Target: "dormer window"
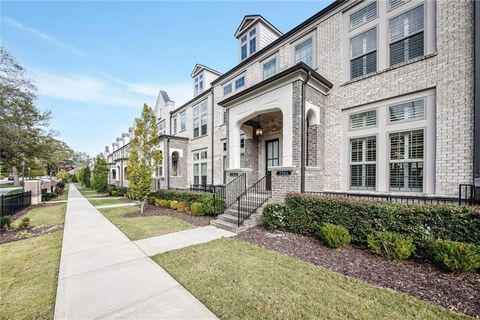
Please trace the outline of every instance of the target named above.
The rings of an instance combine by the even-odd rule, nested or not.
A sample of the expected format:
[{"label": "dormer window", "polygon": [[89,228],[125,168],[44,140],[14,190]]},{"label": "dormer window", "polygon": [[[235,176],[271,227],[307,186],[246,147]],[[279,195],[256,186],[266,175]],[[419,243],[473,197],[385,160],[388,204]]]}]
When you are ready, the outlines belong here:
[{"label": "dormer window", "polygon": [[241,61],[242,60],[246,59],[249,55],[251,55],[255,53],[257,48],[257,31],[255,26],[254,28],[250,29],[247,33],[240,38],[241,57]]},{"label": "dormer window", "polygon": [[202,92],[204,88],[204,80],[203,73],[201,73],[196,77],[195,78],[194,83],[194,87],[195,95],[196,95]]}]

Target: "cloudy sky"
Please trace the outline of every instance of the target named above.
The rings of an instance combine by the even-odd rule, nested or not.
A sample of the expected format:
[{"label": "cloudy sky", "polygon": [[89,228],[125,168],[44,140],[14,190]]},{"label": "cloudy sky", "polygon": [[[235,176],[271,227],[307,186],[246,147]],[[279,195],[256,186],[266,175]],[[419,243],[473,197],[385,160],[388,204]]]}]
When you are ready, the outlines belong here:
[{"label": "cloudy sky", "polygon": [[192,98],[192,88],[190,75],[195,63],[202,63],[224,73],[238,62],[237,44],[234,33],[245,14],[261,14],[280,30],[286,32],[327,5],[331,1],[300,1],[290,2],[254,1],[230,2],[225,1],[191,2],[180,1],[172,2],[151,1],[143,2],[106,1],[102,2],[86,1],[81,2],[39,1],[31,2],[1,1],[1,44],[26,68],[29,75],[36,83],[39,89],[38,107],[53,112],[52,128],[59,132],[60,137],[76,150],[96,154],[128,128],[141,111],[143,103],[153,105],[160,89],[166,90],[178,106]]}]

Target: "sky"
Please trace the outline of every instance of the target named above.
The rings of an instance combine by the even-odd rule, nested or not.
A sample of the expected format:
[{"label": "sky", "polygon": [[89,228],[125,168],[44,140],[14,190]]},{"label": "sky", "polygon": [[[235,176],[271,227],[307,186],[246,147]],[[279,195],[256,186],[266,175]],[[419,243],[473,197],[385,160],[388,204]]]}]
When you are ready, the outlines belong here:
[{"label": "sky", "polygon": [[140,115],[143,102],[153,107],[160,89],[167,91],[178,107],[193,96],[191,72],[197,62],[222,72],[226,72],[238,63],[238,45],[234,35],[245,14],[260,14],[285,33],[326,6],[332,1],[243,1],[239,2],[227,1],[147,1],[143,2],[109,1],[51,1],[47,2],[0,1],[0,42],[26,69],[28,75],[36,84],[39,91],[37,106],[42,110],[52,111],[51,128],[58,132],[58,137],[75,150],[86,152],[93,156],[99,153],[132,125],[134,118]]}]

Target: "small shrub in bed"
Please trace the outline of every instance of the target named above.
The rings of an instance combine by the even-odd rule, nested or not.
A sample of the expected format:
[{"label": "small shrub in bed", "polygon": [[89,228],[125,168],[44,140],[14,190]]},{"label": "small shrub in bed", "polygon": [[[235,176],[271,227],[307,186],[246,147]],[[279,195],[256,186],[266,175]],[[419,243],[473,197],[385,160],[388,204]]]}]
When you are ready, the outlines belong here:
[{"label": "small shrub in bed", "polygon": [[182,201],[191,204],[194,202],[202,202],[203,196],[206,193],[175,190],[158,190],[152,193],[149,195],[159,199],[170,200]]},{"label": "small shrub in bed", "polygon": [[196,216],[200,216],[205,215],[204,208],[203,209],[203,204],[199,202],[195,202],[191,204],[191,211],[192,215]]},{"label": "small shrub in bed", "polygon": [[24,217],[20,222],[18,226],[18,228],[22,230],[26,229],[30,227],[30,221],[29,217]]},{"label": "small shrub in bed", "polygon": [[466,272],[473,271],[480,268],[480,246],[466,243],[448,240],[434,240],[432,243],[430,248],[431,252],[431,257],[434,263],[443,269],[451,271],[462,271]]},{"label": "small shrub in bed", "polygon": [[203,210],[206,215],[217,215],[222,213],[225,209],[225,202],[222,198],[218,196],[214,196],[213,194],[209,193],[205,193],[203,197],[201,202],[203,205]]},{"label": "small shrub in bed", "polygon": [[148,199],[148,203],[152,205],[155,205],[156,198],[152,196],[149,196]]},{"label": "small shrub in bed", "polygon": [[170,208],[170,201],[168,200],[161,199],[157,199],[155,202],[156,205],[160,207],[169,208]]},{"label": "small shrub in bed", "polygon": [[334,224],[326,223],[320,229],[317,235],[326,245],[332,248],[338,248],[347,246],[351,243],[351,238],[349,232],[346,228]]},{"label": "small shrub in bed", "polygon": [[186,213],[187,212],[190,210],[190,205],[189,207],[188,203],[184,202],[179,202],[177,207],[177,211]]},{"label": "small shrub in bed", "polygon": [[411,237],[407,237],[401,234],[387,231],[383,232],[378,231],[368,235],[367,240],[368,246],[372,252],[394,260],[401,260],[408,259],[415,250],[415,246]]},{"label": "small shrub in bed", "polygon": [[10,229],[12,221],[11,217],[9,216],[5,216],[0,218],[0,229],[5,230],[6,230]]},{"label": "small shrub in bed", "polygon": [[274,203],[268,203],[263,210],[262,217],[263,222],[269,230],[285,229],[287,225],[286,226],[285,219],[285,207],[282,205]]},{"label": "small shrub in bed", "polygon": [[110,190],[109,194],[111,195],[109,196],[118,196],[118,191],[116,190]]},{"label": "small shrub in bed", "polygon": [[43,193],[41,196],[42,202],[47,201],[49,201],[55,198],[57,195],[54,193],[46,192],[48,193]]},{"label": "small shrub in bed", "polygon": [[171,200],[170,203],[170,208],[176,210],[178,209],[179,201],[173,200]]}]

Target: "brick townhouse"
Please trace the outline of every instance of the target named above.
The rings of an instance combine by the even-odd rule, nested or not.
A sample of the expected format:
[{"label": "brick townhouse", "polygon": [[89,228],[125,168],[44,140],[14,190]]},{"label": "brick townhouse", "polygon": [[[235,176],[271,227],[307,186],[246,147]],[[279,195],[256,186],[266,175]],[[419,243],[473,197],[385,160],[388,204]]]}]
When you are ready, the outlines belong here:
[{"label": "brick townhouse", "polygon": [[[477,145],[480,137],[478,121],[479,89],[475,90],[475,75],[479,75],[478,51],[479,5],[471,1],[348,0],[336,1],[284,34],[261,15],[248,15],[244,17],[234,35],[238,44],[238,64],[224,73],[200,64],[195,65],[191,74],[193,82],[193,99],[177,107],[165,91],[160,91],[155,108],[158,119],[164,161],[156,171],[154,188],[186,188],[192,185],[223,185],[241,178],[245,180],[245,187],[256,186],[260,181],[274,201],[281,201],[287,192],[338,192],[457,198],[460,184],[480,184],[480,169]],[[105,150],[111,167],[109,179],[112,184],[129,185],[124,175],[127,169],[128,143],[132,132],[131,128]]]}]

